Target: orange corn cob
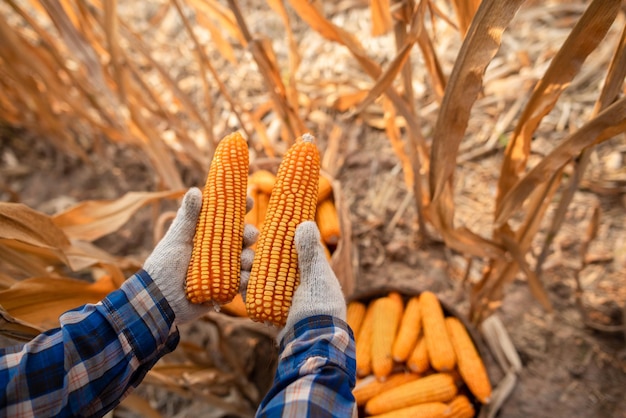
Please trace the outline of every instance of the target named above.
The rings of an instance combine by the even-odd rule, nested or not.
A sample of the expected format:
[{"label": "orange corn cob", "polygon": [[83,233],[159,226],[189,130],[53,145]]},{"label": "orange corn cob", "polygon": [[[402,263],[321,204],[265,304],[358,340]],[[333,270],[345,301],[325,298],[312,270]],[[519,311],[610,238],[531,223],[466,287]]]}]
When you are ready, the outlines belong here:
[{"label": "orange corn cob", "polygon": [[346,315],[348,324],[352,330],[356,341],[362,323],[365,317],[366,307],[364,304],[358,301],[350,301],[347,306],[347,313]]},{"label": "orange corn cob", "polygon": [[393,361],[391,352],[403,311],[403,302],[399,294],[396,293],[379,299],[374,308],[374,313],[372,333],[371,355],[372,373],[380,380],[384,380],[391,372],[393,368]]},{"label": "orange corn cob", "polygon": [[430,362],[426,345],[426,342],[423,336],[423,332],[418,337],[418,339],[414,348],[406,361],[407,367],[412,371],[418,373],[422,373],[430,368]]},{"label": "orange corn cob", "polygon": [[445,418],[444,414],[448,407],[445,403],[439,402],[428,402],[404,408],[402,408],[378,415],[373,415],[369,418],[413,418],[417,417],[422,418]]},{"label": "orange corn cob", "polygon": [[379,394],[370,399],[365,406],[365,411],[370,415],[380,414],[423,403],[432,402],[446,402],[452,399],[457,393],[457,388],[453,380],[449,375],[442,373],[436,373],[402,385]]},{"label": "orange corn cob", "polygon": [[232,301],[226,304],[221,306],[221,311],[234,316],[243,317],[247,317],[247,313],[246,311],[245,304],[239,292],[233,299]]},{"label": "orange corn cob", "polygon": [[271,195],[274,185],[276,181],[276,176],[268,170],[258,170],[251,174],[249,180],[249,184],[256,186],[257,189],[261,191],[267,195]]},{"label": "orange corn cob", "polygon": [[466,396],[462,395],[458,395],[449,403],[447,408],[444,413],[444,417],[449,418],[470,418],[474,417],[475,413],[474,407]]},{"label": "orange corn cob", "polygon": [[256,247],[255,255],[247,289],[246,306],[249,317],[258,322],[268,322],[284,327],[294,292],[299,283],[298,259],[294,241],[295,231],[299,224],[307,220],[314,220],[320,165],[320,157],[312,135],[306,134],[288,149],[279,167],[267,210],[265,220]]},{"label": "orange corn cob", "polygon": [[371,398],[383,392],[420,378],[419,374],[411,373],[397,373],[392,375],[384,382],[377,380],[375,376],[371,375],[367,377],[357,384],[354,389],[353,392],[357,405],[362,406]]},{"label": "orange corn cob", "polygon": [[371,372],[371,349],[374,312],[374,306],[379,300],[374,300],[366,307],[366,313],[357,338],[356,349],[356,361],[357,375],[361,377],[369,375]]},{"label": "orange corn cob", "polygon": [[444,318],[444,314],[440,303],[436,295],[428,291],[424,291],[419,298],[420,310],[422,318],[422,325],[430,362],[433,368],[438,371],[450,371],[456,366],[456,356],[450,340]]},{"label": "orange corn cob", "polygon": [[186,297],[193,303],[201,303],[213,301],[219,304],[230,302],[239,290],[241,266],[240,255],[242,250],[244,221],[246,210],[246,190],[249,162],[247,142],[239,133],[233,133],[220,141],[215,151],[203,192],[202,205],[195,232],[191,259],[189,264],[186,281]]},{"label": "orange corn cob", "polygon": [[320,234],[324,243],[330,246],[336,246],[339,242],[341,235],[339,217],[335,205],[332,200],[326,199],[318,204],[315,219],[320,231]]},{"label": "orange corn cob", "polygon": [[318,203],[328,198],[332,195],[333,190],[332,185],[329,179],[325,175],[320,174],[318,192]]},{"label": "orange corn cob", "polygon": [[395,361],[400,362],[406,361],[416,345],[418,336],[421,330],[421,323],[419,301],[419,297],[415,296],[410,298],[406,305],[400,325],[392,350],[392,356]]},{"label": "orange corn cob", "polygon": [[465,327],[458,318],[448,317],[445,321],[451,341],[457,357],[457,367],[460,374],[468,388],[481,403],[488,403],[491,396],[492,388],[485,366]]}]

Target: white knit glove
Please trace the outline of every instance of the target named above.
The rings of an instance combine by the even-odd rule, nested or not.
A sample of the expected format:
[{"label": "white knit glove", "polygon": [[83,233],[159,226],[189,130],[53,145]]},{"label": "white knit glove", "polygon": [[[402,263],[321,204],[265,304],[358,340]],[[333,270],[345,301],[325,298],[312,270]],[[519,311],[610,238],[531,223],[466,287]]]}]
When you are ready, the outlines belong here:
[{"label": "white knit glove", "polygon": [[[166,234],[157,245],[144,263],[143,269],[149,274],[164,296],[175,314],[175,324],[182,324],[193,320],[201,316],[214,307],[217,304],[209,303],[203,305],[190,303],[185,295],[185,284],[188,267],[191,257],[195,230],[202,203],[202,194],[200,189],[194,187],[189,189],[185,195],[182,204]],[[246,224],[244,228],[243,250],[241,255],[242,267],[242,280],[247,281],[255,252],[248,247],[255,243],[259,232],[254,226]],[[252,208],[252,199],[247,198],[247,211]]]},{"label": "white knit glove", "polygon": [[313,221],[305,221],[297,227],[295,235],[295,244],[298,255],[298,261],[300,273],[300,283],[295,292],[285,326],[278,334],[277,339],[279,344],[285,334],[297,324],[302,319],[317,315],[329,315],[346,321],[346,302],[340,285],[326,257],[322,244],[318,227]]}]

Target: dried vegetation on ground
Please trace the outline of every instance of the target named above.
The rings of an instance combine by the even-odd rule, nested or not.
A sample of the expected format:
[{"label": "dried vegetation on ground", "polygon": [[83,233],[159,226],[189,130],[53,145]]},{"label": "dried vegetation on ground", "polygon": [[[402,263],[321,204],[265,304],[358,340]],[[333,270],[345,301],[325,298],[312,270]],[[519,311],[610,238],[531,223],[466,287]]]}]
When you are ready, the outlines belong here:
[{"label": "dried vegetation on ground", "polygon": [[[310,130],[320,139],[323,169],[338,181],[351,226],[354,276],[342,278],[349,288],[362,293],[385,286],[430,289],[475,324],[494,314],[503,320],[524,363],[514,389],[501,408],[500,416],[623,416],[625,375],[624,332],[626,305],[626,174],[624,170],[626,115],[623,83],[626,67],[624,32],[626,18],[620,1],[370,1],[312,2],[296,0],[263,2],[197,0],[127,1],[7,1],[0,5],[0,194],[0,299],[3,336],[24,341],[56,323],[59,312],[100,298],[136,269],[163,232],[185,187],[202,185],[217,139],[238,128],[250,139],[252,165],[278,159],[297,135]],[[202,414],[249,416],[270,383],[274,366],[272,331],[244,319],[214,314],[186,329],[181,347],[149,373],[139,392],[115,413],[121,416],[135,411],[171,416]]]}]

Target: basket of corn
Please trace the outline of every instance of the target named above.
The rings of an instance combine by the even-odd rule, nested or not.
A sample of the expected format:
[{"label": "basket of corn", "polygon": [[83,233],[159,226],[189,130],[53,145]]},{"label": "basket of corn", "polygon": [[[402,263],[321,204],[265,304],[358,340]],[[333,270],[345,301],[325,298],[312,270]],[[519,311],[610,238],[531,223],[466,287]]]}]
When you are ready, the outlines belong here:
[{"label": "basket of corn", "polygon": [[492,383],[497,375],[496,365],[479,332],[452,309],[441,302],[433,292],[382,288],[362,294],[352,295],[347,303],[347,320],[355,335],[356,345],[357,382],[353,392],[361,417],[441,417],[468,418],[478,416],[479,411],[492,400]]}]

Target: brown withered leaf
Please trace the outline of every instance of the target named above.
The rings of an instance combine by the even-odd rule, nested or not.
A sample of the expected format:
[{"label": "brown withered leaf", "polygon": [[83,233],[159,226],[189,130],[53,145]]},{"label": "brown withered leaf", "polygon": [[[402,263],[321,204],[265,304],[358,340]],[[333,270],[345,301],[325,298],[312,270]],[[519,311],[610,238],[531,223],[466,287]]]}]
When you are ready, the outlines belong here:
[{"label": "brown withered leaf", "polygon": [[615,19],[622,3],[621,0],[594,0],[589,6],[573,28],[568,37],[556,55],[552,60],[548,69],[542,78],[537,84],[519,120],[506,148],[498,183],[496,202],[496,210],[501,212],[500,207],[503,203],[504,197],[524,172],[530,151],[532,137],[537,127],[543,118],[554,106],[561,94],[580,70],[587,56],[594,50],[605,36],[612,23]]},{"label": "brown withered leaf", "polygon": [[66,277],[35,277],[21,281],[6,290],[0,292],[0,305],[13,317],[39,328],[48,329],[59,327],[59,316],[65,312],[87,303],[95,303],[101,300],[109,293],[116,289],[110,276],[106,275],[93,283]]},{"label": "brown withered leaf", "polygon": [[505,194],[500,205],[496,210],[495,223],[497,227],[502,226],[523,203],[531,192],[539,185],[550,179],[553,174],[577,155],[585,148],[602,142],[626,130],[626,98],[622,98],[610,106],[588,122],[577,131],[570,135],[560,144],[556,147],[512,187]]},{"label": "brown withered leaf", "polygon": [[393,24],[391,12],[391,4],[390,0],[373,0],[370,2],[370,6],[372,29],[372,36],[379,36],[388,33],[391,29]]},{"label": "brown withered leaf", "polygon": [[51,219],[48,215],[37,211],[21,203],[16,203],[0,202],[0,239],[15,240],[32,246],[50,249],[62,249],[69,246],[70,242],[64,233]]},{"label": "brown withered leaf", "polygon": [[184,189],[176,191],[150,192],[130,192],[118,199],[110,200],[102,200],[84,201],[52,217],[54,223],[68,238],[89,241],[93,241],[101,237],[114,232],[127,222],[137,210],[149,203],[166,198],[173,199],[181,197],[185,193]]},{"label": "brown withered leaf", "polygon": [[458,149],[466,131],[471,109],[482,87],[484,73],[500,46],[502,33],[508,25],[523,1],[519,0],[506,1],[490,0],[483,0],[474,18],[476,23],[471,27],[464,40],[456,60],[446,88],[435,127],[431,152],[430,188],[431,200],[435,201],[444,189],[445,183],[449,181],[455,169]]},{"label": "brown withered leaf", "polygon": [[43,329],[32,325],[13,317],[0,305],[0,335],[21,342],[27,342],[45,330]]}]

